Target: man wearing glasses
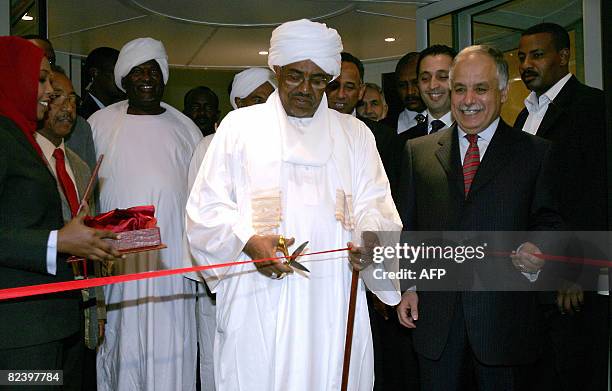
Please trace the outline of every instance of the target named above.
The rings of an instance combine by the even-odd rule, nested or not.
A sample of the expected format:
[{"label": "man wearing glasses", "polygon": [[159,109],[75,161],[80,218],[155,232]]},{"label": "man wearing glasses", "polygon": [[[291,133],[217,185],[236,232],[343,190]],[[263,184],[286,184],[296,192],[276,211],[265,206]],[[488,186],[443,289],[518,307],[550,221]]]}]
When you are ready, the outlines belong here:
[{"label": "man wearing glasses", "polygon": [[[291,254],[302,242],[309,241],[306,253],[343,248],[350,242],[360,245],[361,231],[399,231],[401,225],[371,131],[358,119],[329,109],[325,91],[327,84],[340,74],[342,44],[338,33],[323,24],[300,20],[283,24],[272,32],[268,62],[278,81],[278,88],[265,103],[230,112],[222,122],[201,166],[187,205],[187,233],[193,255],[198,264],[217,264],[232,260],[244,261],[274,257],[285,243]],[[214,363],[216,390],[333,390],[340,389],[352,264],[359,269],[361,265],[344,251],[300,258],[300,262],[309,269],[307,273],[275,260],[207,270],[204,276],[212,292],[217,294],[217,321]],[[373,353],[364,282],[369,285],[371,281],[362,272],[363,280],[359,283],[348,390],[371,390],[373,386]],[[398,303],[399,293],[391,289],[377,293],[382,300],[391,305]]]}]

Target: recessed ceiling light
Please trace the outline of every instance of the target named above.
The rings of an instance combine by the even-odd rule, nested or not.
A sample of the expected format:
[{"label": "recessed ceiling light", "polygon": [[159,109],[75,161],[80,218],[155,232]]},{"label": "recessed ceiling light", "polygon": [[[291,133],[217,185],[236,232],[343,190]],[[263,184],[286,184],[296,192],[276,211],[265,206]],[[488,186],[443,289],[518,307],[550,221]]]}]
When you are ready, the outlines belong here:
[{"label": "recessed ceiling light", "polygon": [[268,51],[262,50],[263,51],[259,51],[258,54],[261,55],[268,55]]},{"label": "recessed ceiling light", "polygon": [[27,14],[24,14],[21,19],[25,21],[32,21],[34,18],[31,16]]},{"label": "recessed ceiling light", "polygon": [[392,37],[388,37],[383,40],[386,42],[392,42],[396,41],[396,38]]}]

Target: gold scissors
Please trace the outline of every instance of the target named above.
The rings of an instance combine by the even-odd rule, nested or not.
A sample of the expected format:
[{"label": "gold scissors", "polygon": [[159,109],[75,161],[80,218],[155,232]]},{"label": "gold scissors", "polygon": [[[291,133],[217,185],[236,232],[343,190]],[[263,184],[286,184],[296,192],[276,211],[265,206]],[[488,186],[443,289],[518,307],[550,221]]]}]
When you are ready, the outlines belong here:
[{"label": "gold scissors", "polygon": [[281,235],[278,240],[277,249],[283,253],[286,259],[283,263],[286,265],[290,266],[302,271],[309,272],[309,269],[304,266],[296,260],[302,253],[308,244],[309,240],[303,243],[293,252],[291,256],[289,256],[285,238]]}]

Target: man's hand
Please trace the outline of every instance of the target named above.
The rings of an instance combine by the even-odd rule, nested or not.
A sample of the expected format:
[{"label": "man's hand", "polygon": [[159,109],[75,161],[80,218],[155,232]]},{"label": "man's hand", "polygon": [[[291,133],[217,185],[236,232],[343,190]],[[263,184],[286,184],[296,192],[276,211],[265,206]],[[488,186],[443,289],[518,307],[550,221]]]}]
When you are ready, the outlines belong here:
[{"label": "man's hand", "polygon": [[573,283],[568,282],[561,288],[557,292],[557,305],[561,313],[564,314],[568,313],[572,315],[576,312],[580,312],[580,308],[584,301],[584,296],[583,291],[580,285]]},{"label": "man's hand", "polygon": [[350,248],[349,253],[349,260],[353,268],[359,271],[363,270],[372,263],[373,255],[373,249],[381,244],[380,243],[377,233],[366,231],[362,233],[362,239],[363,245],[360,247],[356,247],[352,242],[348,242],[346,246]]},{"label": "man's hand", "polygon": [[517,252],[513,252],[511,256],[512,262],[516,269],[524,273],[534,273],[540,270],[545,264],[545,260],[537,257],[532,254],[542,254],[539,248],[534,244],[529,242],[525,242],[519,247]]},{"label": "man's hand", "polygon": [[116,258],[121,258],[122,254],[113,247],[111,243],[103,240],[104,238],[117,239],[118,235],[110,231],[94,229],[83,225],[83,214],[74,218],[58,231],[57,240],[57,248],[58,252],[86,258],[95,261],[110,260]]},{"label": "man's hand", "polygon": [[408,328],[417,328],[415,323],[418,319],[418,296],[416,292],[408,290],[403,293],[401,301],[396,308],[400,324]]},{"label": "man's hand", "polygon": [[[273,258],[278,256],[277,253],[281,251],[277,248],[280,235],[254,235],[247,242],[243,250],[251,259],[256,259]],[[258,271],[264,275],[271,278],[280,278],[284,274],[293,273],[293,268],[284,264],[282,260],[270,260],[254,263],[254,264]],[[295,241],[294,237],[285,240],[287,248],[291,246]]]},{"label": "man's hand", "polygon": [[98,347],[103,343],[105,334],[105,328],[106,320],[102,319],[98,319],[98,341],[97,345]]}]

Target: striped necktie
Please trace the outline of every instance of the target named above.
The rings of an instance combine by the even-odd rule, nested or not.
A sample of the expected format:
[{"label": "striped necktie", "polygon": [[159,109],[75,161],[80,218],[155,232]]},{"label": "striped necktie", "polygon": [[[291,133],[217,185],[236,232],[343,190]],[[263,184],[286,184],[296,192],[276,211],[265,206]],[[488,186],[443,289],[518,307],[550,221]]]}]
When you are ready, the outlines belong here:
[{"label": "striped necktie", "polygon": [[479,136],[476,134],[469,134],[465,136],[469,142],[469,146],[465,155],[463,163],[464,189],[464,192],[466,199],[469,193],[470,188],[479,166],[480,162],[480,155],[478,146],[477,141]]}]

